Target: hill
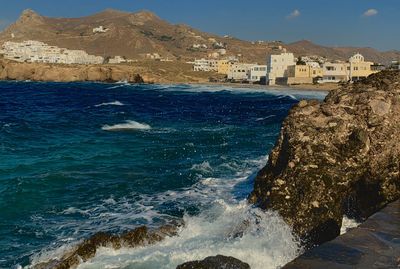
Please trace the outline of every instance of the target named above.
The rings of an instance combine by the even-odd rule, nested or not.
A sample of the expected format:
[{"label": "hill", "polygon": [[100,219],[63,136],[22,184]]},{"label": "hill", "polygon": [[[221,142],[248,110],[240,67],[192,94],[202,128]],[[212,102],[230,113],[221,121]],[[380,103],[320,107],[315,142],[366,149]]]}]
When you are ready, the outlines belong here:
[{"label": "hill", "polygon": [[[0,44],[6,41],[38,40],[53,45],[70,49],[81,49],[86,51],[90,54],[99,55],[104,57],[120,55],[130,59],[143,59],[148,54],[157,53],[166,58],[184,61],[188,61],[198,58],[204,57],[222,47],[226,48],[228,55],[241,55],[242,62],[256,62],[263,64],[267,55],[277,51],[278,46],[286,47],[297,55],[316,55],[334,59],[346,59],[356,52],[360,52],[369,60],[377,62],[388,63],[391,59],[400,59],[400,51],[380,52],[371,48],[358,48],[352,47],[336,48],[326,47],[314,44],[309,41],[301,41],[289,44],[270,42],[250,42],[231,37],[222,37],[197,30],[189,26],[181,24],[172,24],[160,18],[152,12],[144,11],[132,13],[109,9],[93,15],[79,18],[53,18],[40,15],[29,9],[23,12],[18,20],[0,33]],[[102,26],[108,30],[103,33],[94,33],[92,29]],[[201,45],[201,48],[194,48],[193,45]]]},{"label": "hill", "polygon": [[382,52],[372,48],[364,47],[331,47],[323,46],[315,44],[310,41],[306,40],[303,40],[286,45],[287,49],[297,55],[316,55],[330,59],[335,59],[346,60],[357,52],[361,53],[367,60],[372,61],[378,63],[387,64],[394,60],[400,60],[400,51],[390,51]]}]

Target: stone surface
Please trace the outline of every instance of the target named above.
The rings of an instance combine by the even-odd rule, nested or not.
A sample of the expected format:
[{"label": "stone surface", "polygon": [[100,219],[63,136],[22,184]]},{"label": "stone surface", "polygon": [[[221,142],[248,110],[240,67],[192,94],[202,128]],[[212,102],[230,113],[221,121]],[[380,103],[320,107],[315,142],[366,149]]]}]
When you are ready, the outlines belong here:
[{"label": "stone surface", "polygon": [[277,210],[293,228],[294,232],[309,245],[319,244],[331,240],[339,234],[344,213],[363,220],[389,203],[400,198],[400,76],[398,71],[386,71],[371,76],[361,82],[343,85],[340,89],[331,91],[323,103],[311,100],[301,102],[292,109],[284,122],[276,145],[270,155],[268,163],[257,175],[254,189],[248,200],[265,209]]},{"label": "stone surface", "polygon": [[241,261],[235,258],[219,255],[211,257],[208,257],[203,260],[199,261],[193,261],[185,263],[181,265],[177,266],[177,269],[250,269],[250,266],[248,264]]},{"label": "stone surface", "polygon": [[130,231],[125,232],[120,235],[114,235],[102,232],[97,233],[76,246],[66,253],[59,259],[54,259],[34,266],[33,269],[68,269],[75,268],[82,262],[88,261],[89,259],[94,257],[98,248],[103,247],[108,247],[116,249],[120,249],[122,247],[128,247],[132,248],[152,244],[161,241],[166,237],[175,235],[179,226],[165,225],[151,232],[146,226],[142,226]]},{"label": "stone surface", "polygon": [[[196,72],[192,70],[192,65],[184,63],[172,62],[142,61],[129,64],[81,65],[43,64],[45,63],[20,63],[3,59],[0,57],[0,80],[12,80],[23,81],[27,80],[34,81],[46,81],[65,82],[88,81],[111,82],[126,81],[132,83],[203,83],[208,82],[211,73],[207,72]],[[218,79],[222,75],[217,75]]]},{"label": "stone surface", "polygon": [[328,269],[353,269],[376,268],[400,268],[400,201],[398,200],[372,216],[357,228],[352,229],[345,234],[335,239],[309,251],[285,266],[283,269],[317,269],[321,268]]}]

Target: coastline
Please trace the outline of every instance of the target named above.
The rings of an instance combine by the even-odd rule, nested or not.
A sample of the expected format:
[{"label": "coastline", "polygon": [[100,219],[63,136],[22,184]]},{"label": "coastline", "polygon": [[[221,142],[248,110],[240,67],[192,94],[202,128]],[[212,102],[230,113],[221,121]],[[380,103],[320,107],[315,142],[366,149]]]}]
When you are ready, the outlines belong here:
[{"label": "coastline", "polygon": [[[215,83],[211,82],[203,82],[201,83],[188,83],[186,84],[193,85],[216,86],[225,86],[233,88],[249,88],[254,89],[277,90],[290,90],[311,91],[315,91],[328,92],[332,90],[336,89],[340,86],[334,83],[328,84],[311,84],[289,85],[275,85],[273,86],[256,84],[234,83],[227,83],[219,82]],[[179,83],[172,83],[175,84],[181,84]]]},{"label": "coastline", "polygon": [[119,64],[121,65],[71,65],[28,63],[20,63],[8,61],[0,59],[0,81],[23,81],[58,82],[106,82],[113,83],[123,81],[130,83],[142,83],[166,85],[178,85],[182,84],[212,86],[224,86],[232,88],[262,89],[269,90],[286,90],[317,91],[326,92],[338,88],[338,84],[327,84],[277,85],[271,86],[254,84],[215,82],[209,82],[209,78],[218,75],[210,72],[196,72],[191,70],[191,66],[187,64],[178,62],[171,63],[165,62],[144,61],[133,65]]}]

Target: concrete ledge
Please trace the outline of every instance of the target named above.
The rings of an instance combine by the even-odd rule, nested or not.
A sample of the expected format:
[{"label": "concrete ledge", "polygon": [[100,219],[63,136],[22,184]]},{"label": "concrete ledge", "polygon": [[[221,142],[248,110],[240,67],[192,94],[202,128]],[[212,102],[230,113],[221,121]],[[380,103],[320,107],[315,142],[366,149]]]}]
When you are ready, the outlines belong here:
[{"label": "concrete ledge", "polygon": [[331,241],[323,244],[307,252],[282,268],[283,269],[346,269],[377,268],[381,269],[385,268],[400,268],[400,200],[392,203],[377,213],[368,218],[366,222]]}]

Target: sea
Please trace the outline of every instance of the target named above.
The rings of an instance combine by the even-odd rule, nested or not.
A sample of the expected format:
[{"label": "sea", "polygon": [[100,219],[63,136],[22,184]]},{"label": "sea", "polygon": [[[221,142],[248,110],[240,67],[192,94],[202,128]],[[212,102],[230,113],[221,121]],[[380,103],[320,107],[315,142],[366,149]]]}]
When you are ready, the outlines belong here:
[{"label": "sea", "polygon": [[[289,228],[276,212],[262,211],[247,203],[246,199],[251,192],[257,171],[264,166],[279,134],[280,128],[291,107],[303,99],[323,99],[327,93],[286,89],[251,89],[222,86],[184,85],[134,85],[126,83],[49,83],[29,82],[0,82],[0,268],[27,268],[51,258],[61,257],[69,248],[99,231],[119,233],[144,225],[153,228],[169,223],[184,222],[177,235],[154,245],[132,249],[118,249],[100,248],[93,259],[79,265],[79,269],[100,268],[171,269],[184,262],[219,254],[235,257],[250,264],[253,269],[278,268],[299,255],[303,250]],[[238,237],[237,229],[243,229]]]}]

